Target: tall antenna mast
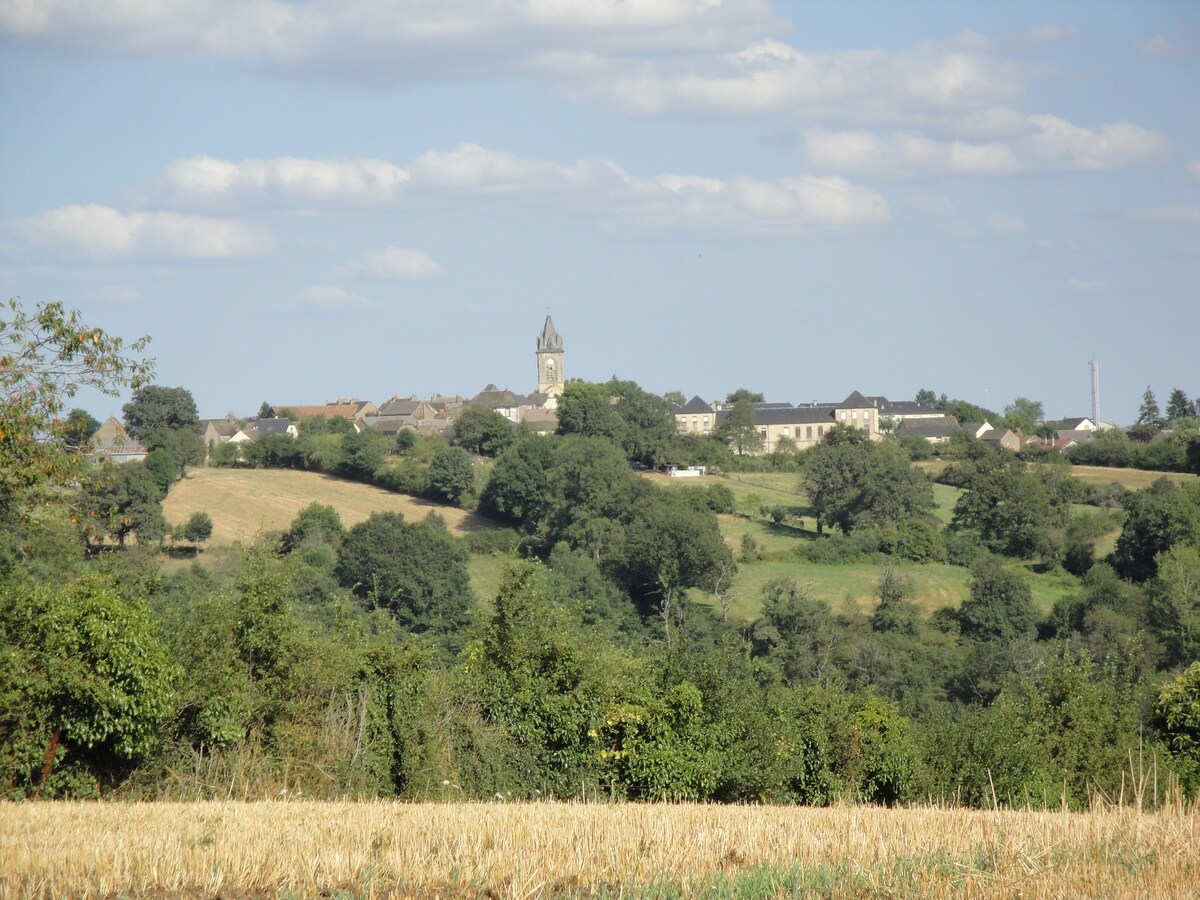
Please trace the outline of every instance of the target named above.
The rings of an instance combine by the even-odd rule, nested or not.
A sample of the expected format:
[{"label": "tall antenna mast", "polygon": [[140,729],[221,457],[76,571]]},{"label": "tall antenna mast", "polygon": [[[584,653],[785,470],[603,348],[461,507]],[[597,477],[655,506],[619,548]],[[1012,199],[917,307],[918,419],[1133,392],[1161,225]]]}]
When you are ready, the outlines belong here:
[{"label": "tall antenna mast", "polygon": [[1093,357],[1090,361],[1091,382],[1092,417],[1094,426],[1098,429],[1101,427],[1100,412],[1099,362],[1099,360]]}]

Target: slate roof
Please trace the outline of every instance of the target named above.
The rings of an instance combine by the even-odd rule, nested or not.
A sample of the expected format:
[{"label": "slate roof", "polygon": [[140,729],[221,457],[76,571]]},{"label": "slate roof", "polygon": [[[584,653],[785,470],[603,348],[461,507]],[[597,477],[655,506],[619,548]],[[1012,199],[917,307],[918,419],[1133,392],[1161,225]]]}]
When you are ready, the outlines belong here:
[{"label": "slate roof", "polygon": [[272,418],[268,419],[258,419],[254,426],[259,436],[279,434],[288,434],[288,430],[292,423],[292,419],[282,418]]},{"label": "slate roof", "polygon": [[[1091,417],[1074,417],[1061,420],[1061,424],[1065,426],[1064,430],[1071,431],[1079,430],[1079,426],[1085,421],[1092,422]],[[1094,421],[1092,424],[1095,425]]]},{"label": "slate roof", "polygon": [[846,399],[837,407],[850,409],[859,408],[873,408],[875,404],[871,403],[863,394],[856,390],[846,397]]},{"label": "slate roof", "polygon": [[563,352],[563,341],[561,336],[557,333],[550,316],[548,313],[541,333],[537,339],[537,352]]},{"label": "slate roof", "polygon": [[688,402],[681,407],[675,409],[676,414],[691,414],[708,413],[712,412],[711,406],[696,394]]},{"label": "slate roof", "polygon": [[898,425],[895,432],[898,437],[916,436],[926,439],[946,439],[963,431],[953,417],[944,417],[940,419],[931,418],[925,419],[906,419]]},{"label": "slate roof", "polygon": [[223,437],[231,437],[239,431],[239,426],[236,421],[232,421],[227,418],[221,418],[219,419],[200,419],[199,421],[201,432],[205,431],[209,426],[213,427],[216,432]]},{"label": "slate roof", "polygon": [[468,405],[485,406],[490,409],[513,408],[526,404],[527,398],[518,395],[507,389],[500,389],[490,383],[474,397],[467,401]]},{"label": "slate roof", "polygon": [[868,399],[878,401],[877,406],[882,415],[893,416],[937,416],[945,414],[940,409],[920,404],[914,401],[891,401],[881,397],[877,398],[873,397]]},{"label": "slate roof", "polygon": [[275,412],[286,410],[292,412],[297,420],[317,416],[321,416],[328,419],[343,417],[353,419],[361,408],[361,404],[357,401],[343,404],[335,403],[316,405],[303,405],[275,404],[270,407]]}]

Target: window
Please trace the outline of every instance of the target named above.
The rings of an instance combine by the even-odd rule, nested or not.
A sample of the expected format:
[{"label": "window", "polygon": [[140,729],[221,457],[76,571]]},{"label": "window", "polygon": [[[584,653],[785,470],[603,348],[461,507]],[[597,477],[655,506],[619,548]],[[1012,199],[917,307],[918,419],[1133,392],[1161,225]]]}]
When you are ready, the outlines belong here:
[{"label": "window", "polygon": [[702,417],[702,424],[707,426],[709,423],[709,417],[706,415]]},{"label": "window", "polygon": [[839,412],[840,420],[844,422],[846,419],[846,414],[844,410],[843,410]]},{"label": "window", "polygon": [[789,438],[790,434],[788,425],[782,428],[782,438]]},{"label": "window", "polygon": [[852,419],[857,421],[858,417],[858,410],[853,410],[852,413]]},{"label": "window", "polygon": [[824,435],[824,426],[818,426],[818,437],[823,437]]},{"label": "window", "polygon": [[811,425],[806,427],[806,438],[810,440],[813,438],[813,428]]}]

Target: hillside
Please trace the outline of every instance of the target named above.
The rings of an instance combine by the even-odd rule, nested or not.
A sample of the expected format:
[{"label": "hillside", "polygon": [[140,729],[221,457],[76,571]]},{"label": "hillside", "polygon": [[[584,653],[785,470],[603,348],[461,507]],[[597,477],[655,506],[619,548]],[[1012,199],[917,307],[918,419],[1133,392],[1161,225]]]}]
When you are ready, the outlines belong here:
[{"label": "hillside", "polygon": [[287,470],[263,470],[212,468],[196,468],[172,488],[163,505],[164,516],[172,526],[183,522],[195,511],[205,511],[211,516],[214,526],[211,542],[214,546],[250,541],[262,532],[286,529],[300,510],[314,502],[335,507],[347,528],[364,520],[373,512],[399,512],[408,520],[420,520],[433,510],[443,518],[452,532],[458,535],[474,530],[497,527],[488,519],[456,508],[316,473]]}]

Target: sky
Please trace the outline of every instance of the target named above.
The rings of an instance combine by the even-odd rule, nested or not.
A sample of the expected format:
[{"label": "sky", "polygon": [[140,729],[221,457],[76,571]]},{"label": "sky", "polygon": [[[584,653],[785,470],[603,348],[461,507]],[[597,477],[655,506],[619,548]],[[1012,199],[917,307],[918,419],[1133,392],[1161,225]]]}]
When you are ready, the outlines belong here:
[{"label": "sky", "polygon": [[[999,410],[1019,396],[1042,401],[1048,418],[1091,415],[1090,359],[1099,360],[1102,419],[1130,425],[1149,385],[1163,407],[1173,387],[1200,396],[1200,6],[1192,2],[778,2],[729,0],[0,0],[0,290],[31,305],[56,299],[126,341],[148,333],[159,384],[189,388],[203,417],[255,415],[259,407],[479,392],[488,382],[523,393],[536,387],[535,341],[548,311],[564,340],[567,378],[634,380],[648,390],[714,399],[745,386],[777,402],[839,401],[852,391],[910,400],[923,387]],[[125,400],[83,394],[77,403],[102,420]]]}]

